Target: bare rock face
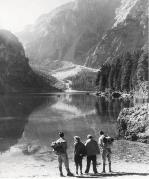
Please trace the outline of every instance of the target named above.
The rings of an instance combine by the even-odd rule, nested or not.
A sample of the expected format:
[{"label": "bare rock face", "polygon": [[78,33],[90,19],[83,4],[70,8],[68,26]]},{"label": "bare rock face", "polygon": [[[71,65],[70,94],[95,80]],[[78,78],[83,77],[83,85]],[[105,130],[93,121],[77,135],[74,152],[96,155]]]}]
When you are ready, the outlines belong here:
[{"label": "bare rock face", "polygon": [[124,137],[129,140],[136,141],[144,142],[145,143],[149,143],[149,129],[148,108],[148,104],[143,104],[145,105],[137,106],[136,106],[132,108],[124,108],[120,113],[118,119],[118,125],[119,135],[120,137]]},{"label": "bare rock face", "polygon": [[100,66],[106,60],[110,61],[110,59],[112,59],[117,56],[120,55],[124,54],[128,52],[130,53],[142,48],[146,43],[148,38],[148,16],[147,12],[148,6],[148,1],[134,0],[132,1],[128,0],[124,0],[121,5],[119,9],[117,9],[116,21],[114,24],[113,28],[108,30],[96,47],[95,51],[91,54],[91,58],[88,59],[87,65],[95,67]]},{"label": "bare rock face", "polygon": [[51,64],[56,61],[60,61],[65,60],[77,64],[98,69],[101,69],[96,80],[99,90],[105,90],[106,88],[110,88],[114,90],[133,90],[137,83],[148,80],[148,72],[147,68],[148,64],[148,4],[148,0],[76,0],[66,4],[56,9],[50,13],[42,16],[38,19],[34,25],[28,27],[22,32],[18,34],[19,37],[25,46],[27,56],[31,59],[31,65],[38,68],[40,67],[44,70],[50,69]]},{"label": "bare rock face", "polygon": [[107,29],[111,28],[114,22],[115,12],[116,8],[121,4],[119,0],[78,0],[66,4],[56,9],[50,13],[42,16],[38,19],[34,25],[28,27],[22,32],[18,35],[20,39],[23,43],[25,47],[27,56],[31,59],[31,64],[34,66],[39,66],[46,67],[51,64],[51,61],[58,60],[65,60],[73,62],[77,64],[85,65],[86,57],[86,53],[93,47],[95,47]]},{"label": "bare rock face", "polygon": [[116,21],[112,29],[108,31],[88,58],[86,64],[93,67],[100,67],[102,64],[102,67],[99,73],[97,81],[99,86],[99,90],[105,90],[105,88],[110,88],[118,90],[127,90],[134,89],[135,85],[139,82],[148,80],[148,53],[146,49],[148,38],[148,1],[136,0],[132,1],[128,0],[123,0],[120,8],[117,12]]},{"label": "bare rock face", "polygon": [[56,88],[51,86],[50,84],[50,80],[46,80],[44,77],[33,71],[30,67],[28,63],[28,58],[26,58],[24,50],[22,45],[14,35],[8,31],[2,30],[0,30],[0,93],[17,92],[32,92],[48,90],[56,90]]}]

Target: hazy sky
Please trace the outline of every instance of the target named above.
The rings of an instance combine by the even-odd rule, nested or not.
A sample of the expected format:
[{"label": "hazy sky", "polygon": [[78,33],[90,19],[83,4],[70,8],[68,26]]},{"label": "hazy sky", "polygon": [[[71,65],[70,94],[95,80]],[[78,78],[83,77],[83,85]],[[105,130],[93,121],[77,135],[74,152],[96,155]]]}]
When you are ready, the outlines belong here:
[{"label": "hazy sky", "polygon": [[37,18],[42,14],[50,12],[53,9],[58,6],[67,2],[72,1],[70,0],[0,0],[0,28],[11,30],[13,32],[21,31],[24,27],[26,25],[34,23]]}]

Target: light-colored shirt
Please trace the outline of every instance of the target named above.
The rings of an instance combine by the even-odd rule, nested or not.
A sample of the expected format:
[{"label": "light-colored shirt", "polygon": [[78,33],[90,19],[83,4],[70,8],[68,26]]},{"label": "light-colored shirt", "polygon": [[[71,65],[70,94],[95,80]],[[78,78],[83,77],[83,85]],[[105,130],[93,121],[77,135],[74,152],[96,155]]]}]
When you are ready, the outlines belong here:
[{"label": "light-colored shirt", "polygon": [[[103,140],[105,136],[106,135],[101,135],[99,138],[98,143],[100,147],[104,150],[105,149],[110,149],[111,148],[113,143],[107,143],[109,142],[105,143],[104,144]],[[107,139],[111,137],[108,137],[110,136],[106,137]]]},{"label": "light-colored shirt", "polygon": [[101,135],[99,138],[98,143],[99,145],[102,149],[106,147],[105,146],[103,142],[103,137],[104,139],[105,135]]}]

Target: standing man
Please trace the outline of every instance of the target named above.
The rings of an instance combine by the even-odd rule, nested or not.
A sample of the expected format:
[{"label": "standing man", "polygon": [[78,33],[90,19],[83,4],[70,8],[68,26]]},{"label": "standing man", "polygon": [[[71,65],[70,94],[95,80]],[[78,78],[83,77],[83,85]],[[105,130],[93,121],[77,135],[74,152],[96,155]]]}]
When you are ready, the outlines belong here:
[{"label": "standing man", "polygon": [[93,136],[89,135],[87,136],[87,140],[85,144],[86,148],[87,158],[87,164],[86,168],[85,173],[88,174],[90,168],[90,164],[92,160],[94,174],[95,174],[99,173],[97,172],[96,163],[96,155],[100,153],[99,146],[98,148],[98,144],[93,138]]},{"label": "standing man", "polygon": [[103,131],[100,131],[99,144],[101,148],[102,154],[103,167],[103,171],[101,172],[105,173],[105,170],[106,158],[108,159],[109,167],[109,172],[113,172],[111,170],[111,147],[114,140],[113,138],[109,137],[107,137],[105,136]]},{"label": "standing man", "polygon": [[58,160],[59,166],[60,176],[63,176],[62,167],[62,163],[64,163],[67,173],[67,176],[73,176],[73,175],[70,171],[69,166],[69,162],[67,152],[67,142],[64,137],[64,133],[63,132],[59,132],[59,137],[60,137],[55,143],[54,141],[52,145],[51,145],[58,156]]}]

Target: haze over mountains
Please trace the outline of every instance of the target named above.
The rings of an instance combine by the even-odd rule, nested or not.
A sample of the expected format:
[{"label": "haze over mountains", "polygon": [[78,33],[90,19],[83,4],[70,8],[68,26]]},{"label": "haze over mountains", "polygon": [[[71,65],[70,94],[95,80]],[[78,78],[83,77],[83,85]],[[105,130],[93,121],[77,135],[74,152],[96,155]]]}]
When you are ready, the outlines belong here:
[{"label": "haze over mountains", "polygon": [[[147,74],[148,58],[147,50],[148,32],[148,0],[76,0],[60,7],[47,14],[40,16],[34,24],[28,27],[18,34],[19,38],[24,44],[27,56],[30,58],[30,62],[33,67],[40,68],[48,72],[54,67],[54,69],[63,67],[63,61],[72,62],[77,65],[87,66],[93,68],[99,69],[103,64],[103,66],[97,80],[97,84],[99,84],[101,90],[108,88],[124,90],[129,90],[133,88],[137,82],[137,80],[147,80],[148,72]],[[121,69],[121,73],[116,69]],[[130,84],[125,84],[126,80]],[[139,73],[143,70],[142,74]]]},{"label": "haze over mountains", "polygon": [[66,60],[74,62],[74,63],[84,65],[87,52],[97,44],[107,30],[112,27],[114,22],[115,12],[116,8],[120,5],[120,0],[77,0],[66,4],[56,9],[48,14],[43,15],[36,21],[34,25],[27,27],[24,31],[19,34],[19,37],[25,46],[26,52],[30,59],[32,64],[39,64],[45,66],[51,61],[58,60]]},{"label": "haze over mountains", "polygon": [[[25,48],[25,53],[22,45],[14,35],[7,31],[1,30],[0,33],[0,91],[3,92],[31,91],[37,89],[38,91],[47,90],[55,90],[64,84],[60,83],[56,84],[57,80],[53,77],[49,76],[49,74],[60,78],[64,80],[70,80],[74,89],[93,90],[95,89],[95,80],[99,90],[104,90],[108,88],[115,90],[129,91],[135,88],[135,86],[144,81],[148,81],[148,10],[149,4],[147,0],[76,0],[59,7],[48,14],[42,15],[33,25],[29,26],[17,35]],[[40,72],[42,71],[47,74],[47,76]],[[36,70],[32,70],[29,64]],[[97,76],[97,70],[99,71]]]},{"label": "haze over mountains", "polygon": [[14,35],[8,31],[4,30],[0,30],[0,93],[9,93],[16,92],[14,93],[23,92],[42,92],[59,91],[59,89],[55,86],[56,80],[52,77],[49,76],[48,78],[36,71],[33,71],[28,62],[29,60],[25,55],[24,49],[22,45]]}]

